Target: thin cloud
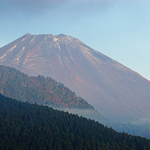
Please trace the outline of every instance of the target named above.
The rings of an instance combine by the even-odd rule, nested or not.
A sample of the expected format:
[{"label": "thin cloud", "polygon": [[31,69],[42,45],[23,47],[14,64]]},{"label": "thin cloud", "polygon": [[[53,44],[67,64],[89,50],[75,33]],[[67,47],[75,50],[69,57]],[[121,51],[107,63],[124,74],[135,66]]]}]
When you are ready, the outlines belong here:
[{"label": "thin cloud", "polygon": [[69,10],[73,10],[72,9],[78,12],[79,10],[82,14],[85,10],[85,12],[92,11],[93,11],[96,9],[100,9],[98,8],[104,7],[108,4],[112,2],[114,2],[114,0],[77,0],[6,0],[0,0],[0,11],[1,15],[3,15],[17,12],[19,13],[23,13],[28,15],[28,14],[32,15],[36,15],[45,13],[46,11],[50,11],[62,6],[63,7],[65,7]]}]

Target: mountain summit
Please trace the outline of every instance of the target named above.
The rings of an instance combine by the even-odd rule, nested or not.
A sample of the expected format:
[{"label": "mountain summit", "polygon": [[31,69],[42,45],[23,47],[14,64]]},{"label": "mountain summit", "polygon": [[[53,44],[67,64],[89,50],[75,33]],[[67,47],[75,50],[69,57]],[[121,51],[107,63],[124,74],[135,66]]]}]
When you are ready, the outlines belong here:
[{"label": "mountain summit", "polygon": [[120,122],[124,122],[133,121],[139,119],[150,117],[150,82],[141,76],[137,73],[126,67],[116,61],[89,47],[79,40],[70,36],[64,35],[63,34],[57,35],[48,34],[46,35],[32,35],[28,33],[25,35],[1,48],[0,49],[0,65],[4,65],[13,67],[31,76],[43,75],[47,77],[51,77],[60,82],[64,84],[79,95],[85,99],[91,104],[100,112],[108,118],[114,121]]}]

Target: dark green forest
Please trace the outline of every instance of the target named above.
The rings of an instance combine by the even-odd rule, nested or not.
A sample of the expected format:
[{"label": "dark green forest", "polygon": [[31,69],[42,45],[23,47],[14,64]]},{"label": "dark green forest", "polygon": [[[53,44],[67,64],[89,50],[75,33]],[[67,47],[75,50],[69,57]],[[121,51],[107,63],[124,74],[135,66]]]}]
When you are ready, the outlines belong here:
[{"label": "dark green forest", "polygon": [[14,99],[4,97],[4,96],[0,95],[0,149],[3,150],[28,150],[26,149],[33,150],[65,150],[150,150],[150,140],[136,136],[132,136],[125,133],[118,133],[112,129],[105,127],[97,122],[93,120],[88,119],[74,115],[49,108],[48,106],[44,106],[35,104],[31,104],[27,102],[21,102]]}]

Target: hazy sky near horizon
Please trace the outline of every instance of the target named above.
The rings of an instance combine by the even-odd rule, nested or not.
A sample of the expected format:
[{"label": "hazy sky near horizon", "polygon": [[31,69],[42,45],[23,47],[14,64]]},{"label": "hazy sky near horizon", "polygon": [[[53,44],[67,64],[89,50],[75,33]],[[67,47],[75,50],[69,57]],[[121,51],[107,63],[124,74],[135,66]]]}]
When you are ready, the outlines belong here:
[{"label": "hazy sky near horizon", "polygon": [[150,81],[150,73],[149,69],[150,63],[150,19],[150,1],[138,0],[70,0],[5,0],[0,0],[0,48],[7,44],[20,37],[27,33],[34,34],[55,34],[53,35],[61,34],[65,34],[79,39],[86,44],[96,50],[104,54],[128,67],[137,72]]}]

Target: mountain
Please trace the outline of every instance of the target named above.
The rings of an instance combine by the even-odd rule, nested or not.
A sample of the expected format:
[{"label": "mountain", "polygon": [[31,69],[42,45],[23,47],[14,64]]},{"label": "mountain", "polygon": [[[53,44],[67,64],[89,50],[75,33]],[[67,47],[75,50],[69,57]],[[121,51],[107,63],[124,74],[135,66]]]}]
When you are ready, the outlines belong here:
[{"label": "mountain", "polygon": [[111,150],[150,150],[150,140],[136,136],[132,136],[125,133],[119,133],[102,125],[97,122],[81,117],[67,113],[55,110],[51,108],[45,106],[41,106],[36,104],[32,104],[20,102],[14,99],[4,97],[0,93],[0,149],[2,150],[6,149],[17,150],[21,149],[22,150],[32,149],[37,150],[44,150],[48,149],[59,150],[104,150],[108,149]]},{"label": "mountain", "polygon": [[110,119],[114,121],[123,123],[136,120],[150,117],[150,91],[150,82],[135,72],[116,61],[89,47],[79,40],[70,36],[64,35],[54,35],[50,34],[44,35],[35,35],[27,34],[8,44],[0,49],[0,64],[13,67],[31,76],[36,76],[40,74],[46,77],[51,77],[57,81],[62,83],[73,91],[78,95],[84,98],[100,112],[105,116]]}]

